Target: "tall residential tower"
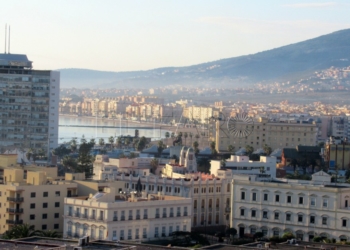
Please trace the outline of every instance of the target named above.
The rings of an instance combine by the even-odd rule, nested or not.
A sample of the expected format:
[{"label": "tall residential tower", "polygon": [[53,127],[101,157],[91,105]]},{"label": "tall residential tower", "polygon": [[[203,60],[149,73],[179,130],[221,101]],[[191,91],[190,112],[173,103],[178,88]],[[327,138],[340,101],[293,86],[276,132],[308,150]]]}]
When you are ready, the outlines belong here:
[{"label": "tall residential tower", "polygon": [[31,148],[38,149],[43,149],[48,152],[57,147],[58,139],[58,109],[59,103],[60,73],[48,70],[32,70],[32,61],[29,61],[26,55],[16,54],[6,54],[0,54],[0,149],[12,149],[16,148],[25,149]]}]

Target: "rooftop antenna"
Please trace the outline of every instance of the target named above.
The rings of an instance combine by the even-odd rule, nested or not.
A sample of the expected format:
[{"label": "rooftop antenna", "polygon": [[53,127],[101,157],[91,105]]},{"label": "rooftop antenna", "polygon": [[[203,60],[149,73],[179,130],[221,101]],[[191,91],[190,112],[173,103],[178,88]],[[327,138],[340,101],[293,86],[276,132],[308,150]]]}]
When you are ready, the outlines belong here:
[{"label": "rooftop antenna", "polygon": [[7,45],[6,47],[7,35],[7,24],[5,24],[5,55],[6,53],[6,49]]},{"label": "rooftop antenna", "polygon": [[9,26],[9,31],[8,44],[8,54],[10,54],[10,24]]}]

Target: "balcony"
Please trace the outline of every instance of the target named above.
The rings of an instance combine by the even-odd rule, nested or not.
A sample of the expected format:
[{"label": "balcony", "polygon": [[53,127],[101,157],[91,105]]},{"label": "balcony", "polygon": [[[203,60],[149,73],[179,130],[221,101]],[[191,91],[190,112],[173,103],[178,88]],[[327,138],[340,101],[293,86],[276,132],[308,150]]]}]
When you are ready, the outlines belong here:
[{"label": "balcony", "polygon": [[144,239],[148,238],[147,237],[146,233],[145,235],[144,233],[142,237],[144,238],[142,239]]},{"label": "balcony", "polygon": [[88,215],[87,214],[83,214],[82,213],[81,218],[87,219],[88,217]]},{"label": "balcony", "polygon": [[129,220],[133,220],[133,216],[129,216],[128,219]]},{"label": "balcony", "polygon": [[164,233],[162,233],[162,237],[166,237],[166,234]]},{"label": "balcony", "polygon": [[170,213],[169,217],[174,217],[174,214],[172,213]]},{"label": "balcony", "polygon": [[139,239],[139,235],[135,235],[135,239]]},{"label": "balcony", "polygon": [[95,215],[91,215],[90,218],[90,219],[95,220],[96,218],[96,216]]},{"label": "balcony", "polygon": [[7,201],[12,202],[16,202],[17,203],[25,201],[24,200],[24,198],[22,197],[7,197]]},{"label": "balcony", "polygon": [[155,218],[160,218],[160,216],[161,215],[157,214],[156,213]]},{"label": "balcony", "polygon": [[113,217],[113,221],[118,221],[118,218],[117,217]]},{"label": "balcony", "polygon": [[6,209],[7,213],[12,213],[19,214],[23,213],[23,209],[21,208],[17,209],[13,208],[8,208]]},{"label": "balcony", "polygon": [[125,220],[125,216],[121,216],[121,221],[124,221]]},{"label": "balcony", "polygon": [[103,216],[100,216],[99,215],[98,220],[103,221],[104,220]]},{"label": "balcony", "polygon": [[165,218],[167,217],[167,214],[163,214],[162,217]]},{"label": "balcony", "polygon": [[188,216],[188,213],[186,212],[184,212],[184,216]]},{"label": "balcony", "polygon": [[148,219],[148,215],[147,214],[143,216],[143,219]]},{"label": "balcony", "polygon": [[75,217],[80,217],[80,213],[75,213]]},{"label": "balcony", "polygon": [[15,225],[23,224],[23,220],[6,220],[6,224]]},{"label": "balcony", "polygon": [[73,235],[71,231],[68,231],[67,234],[68,237],[72,237],[72,235]]},{"label": "balcony", "polygon": [[140,215],[136,215],[136,220],[140,220]]},{"label": "balcony", "polygon": [[181,213],[177,213],[177,217],[180,217],[181,215]]}]

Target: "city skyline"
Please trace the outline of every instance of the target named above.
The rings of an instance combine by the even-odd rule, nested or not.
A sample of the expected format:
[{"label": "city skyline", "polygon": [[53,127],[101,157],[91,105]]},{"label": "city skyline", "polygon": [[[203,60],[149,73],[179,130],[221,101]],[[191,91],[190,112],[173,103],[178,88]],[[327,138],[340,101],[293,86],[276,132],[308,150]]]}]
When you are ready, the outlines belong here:
[{"label": "city skyline", "polygon": [[[11,53],[29,55],[34,62],[34,68],[52,69],[71,68],[84,68],[111,71],[121,71],[144,70],[161,67],[174,66],[183,66],[254,53],[301,41],[350,27],[350,19],[347,14],[350,6],[346,1],[289,1],[285,4],[278,1],[261,2],[257,1],[241,2],[218,1],[212,2],[208,1],[174,2],[148,1],[148,3],[107,1],[102,5],[98,2],[62,1],[56,5],[52,2],[31,1],[30,3],[19,1],[13,1],[4,7],[0,23],[11,25]],[[0,48],[4,48],[4,30],[0,34]]]}]

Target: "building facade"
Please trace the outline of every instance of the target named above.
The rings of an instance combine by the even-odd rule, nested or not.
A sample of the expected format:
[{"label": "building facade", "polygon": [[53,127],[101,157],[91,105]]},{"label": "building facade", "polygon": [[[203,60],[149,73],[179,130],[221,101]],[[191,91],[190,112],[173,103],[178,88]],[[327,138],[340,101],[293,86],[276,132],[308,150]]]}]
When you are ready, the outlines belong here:
[{"label": "building facade", "polygon": [[[77,195],[77,184],[63,181],[56,181],[57,176],[52,171],[45,172],[41,171],[36,172],[30,171],[26,171],[26,178],[24,179],[25,174],[23,169],[4,169],[3,181],[0,185],[0,235],[15,225],[27,223],[35,226],[35,230],[54,230],[59,232],[63,231],[62,219],[64,203],[64,197],[68,197]],[[54,168],[57,174],[57,168]],[[48,176],[49,173],[54,176]]]},{"label": "building facade", "polygon": [[152,239],[164,237],[168,237],[173,231],[190,231],[191,227],[191,199],[171,196],[165,196],[160,194],[154,195],[148,195],[144,191],[140,197],[133,193],[129,194],[117,194],[115,188],[105,188],[103,192],[99,192],[89,197],[65,198],[64,227],[64,236],[71,237],[79,237],[89,235],[92,239],[115,240],[131,240]]},{"label": "building facade", "polygon": [[291,147],[293,148],[298,145],[311,146],[315,146],[317,141],[317,127],[315,123],[289,123],[275,122],[262,117],[254,121],[254,124],[240,123],[236,123],[236,129],[240,129],[244,130],[248,125],[250,127],[251,133],[245,137],[238,137],[228,131],[228,127],[227,122],[217,121],[215,131],[216,150],[220,152],[224,152],[228,150],[228,146],[230,145],[234,146],[236,150],[243,148],[247,145],[251,146],[255,149],[262,148],[266,144],[270,146],[274,150],[278,148],[286,148]]},{"label": "building facade", "polygon": [[288,180],[273,180],[269,182],[260,182],[247,178],[244,180],[232,180],[232,186],[233,190],[232,194],[231,213],[231,226],[237,229],[239,236],[243,237],[246,234],[254,234],[261,231],[265,236],[281,236],[286,232],[291,232],[300,240],[308,241],[317,236],[325,237],[330,239],[347,240],[350,238],[350,211],[349,207],[350,195],[350,185],[341,186],[330,183],[331,176],[321,171],[312,175],[312,181]]},{"label": "building facade", "polygon": [[43,149],[48,152],[57,147],[58,141],[58,116],[60,81],[60,73],[55,71],[35,70],[32,69],[32,62],[28,60],[27,55],[5,54],[0,54],[0,137],[0,147],[5,148],[22,148],[26,149],[30,148]]}]

